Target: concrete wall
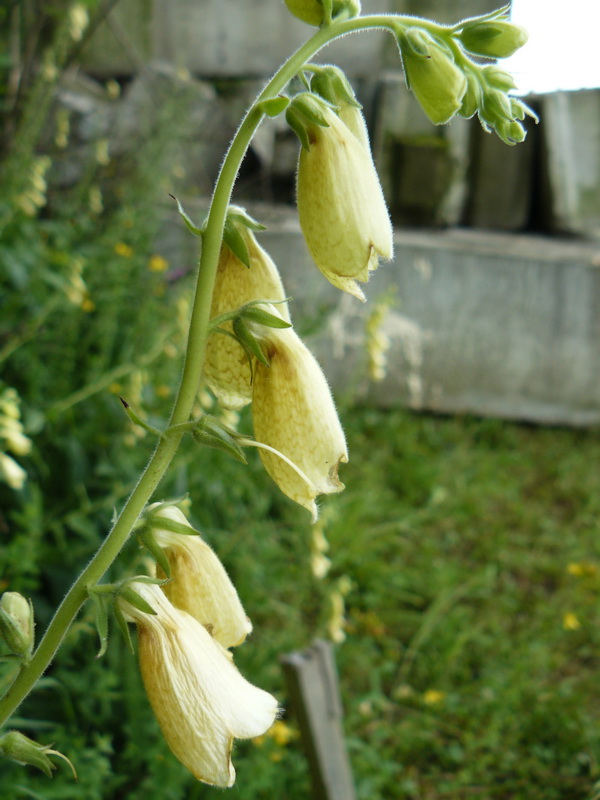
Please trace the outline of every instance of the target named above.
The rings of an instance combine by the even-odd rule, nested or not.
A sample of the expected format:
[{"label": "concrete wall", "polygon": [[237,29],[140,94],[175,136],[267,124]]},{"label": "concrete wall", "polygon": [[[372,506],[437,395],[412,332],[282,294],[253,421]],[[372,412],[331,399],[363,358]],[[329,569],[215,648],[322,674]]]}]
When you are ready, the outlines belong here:
[{"label": "concrete wall", "polygon": [[[412,408],[448,413],[466,413],[553,424],[586,425],[600,422],[600,245],[542,237],[461,230],[443,231],[396,231],[394,262],[379,266],[366,288],[368,302],[364,304],[330,286],[313,265],[303,240],[294,210],[257,206],[250,210],[269,227],[259,238],[279,266],[287,293],[293,298],[290,309],[336,392],[384,406],[406,405]],[[390,341],[386,379],[375,384],[367,378],[366,323],[378,300],[385,298],[393,301],[380,329]],[[194,263],[196,244],[171,212],[163,241],[171,250],[171,257]],[[191,205],[195,217],[202,218],[202,210]]]}]

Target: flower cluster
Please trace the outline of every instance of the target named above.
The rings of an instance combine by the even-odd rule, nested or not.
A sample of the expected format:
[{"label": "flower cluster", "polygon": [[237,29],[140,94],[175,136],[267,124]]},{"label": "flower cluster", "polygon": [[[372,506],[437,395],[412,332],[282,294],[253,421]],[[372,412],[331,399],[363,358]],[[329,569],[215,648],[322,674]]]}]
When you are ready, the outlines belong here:
[{"label": "flower cluster", "polygon": [[283,287],[275,264],[256,240],[254,232],[258,227],[239,209],[233,206],[228,217],[229,232],[235,231],[236,237],[226,236],[221,250],[212,309],[213,320],[222,320],[208,343],[205,371],[207,382],[225,408],[239,408],[252,401],[254,433],[265,468],[285,494],[309,510],[315,520],[317,515],[316,496],[344,489],[338,478],[338,465],[348,459],[345,439],[327,382],[317,361],[291,327]]},{"label": "flower cluster", "polygon": [[173,753],[198,780],[217,786],[230,787],[235,781],[235,770],[231,762],[233,738],[252,738],[263,734],[273,725],[279,705],[273,696],[249,683],[236,668],[229,648],[242,643],[252,628],[233,585],[220,561],[211,549],[189,525],[183,513],[176,506],[159,504],[149,508],[146,514],[148,536],[153,537],[155,546],[163,549],[171,580],[161,585],[140,580],[128,581],[128,592],[119,599],[120,609],[127,619],[136,623],[138,631],[138,649],[140,668],[147,694],[164,736]]},{"label": "flower cluster", "polygon": [[23,488],[28,474],[6,450],[17,456],[26,455],[31,451],[32,441],[24,434],[23,425],[20,419],[19,397],[15,389],[6,386],[0,393],[0,480],[13,489],[18,490]]},{"label": "flower cluster", "polygon": [[524,141],[526,134],[522,121],[528,116],[537,121],[537,115],[523,102],[508,94],[515,86],[511,75],[491,64],[480,63],[472,56],[493,59],[506,58],[518,50],[527,40],[527,32],[508,20],[509,5],[490,13],[470,19],[450,27],[437,26],[433,31],[416,24],[407,28],[399,26],[396,31],[407,83],[427,115],[434,124],[446,124],[456,115],[467,118],[477,114],[486,133],[494,130],[503,141],[510,145]]}]

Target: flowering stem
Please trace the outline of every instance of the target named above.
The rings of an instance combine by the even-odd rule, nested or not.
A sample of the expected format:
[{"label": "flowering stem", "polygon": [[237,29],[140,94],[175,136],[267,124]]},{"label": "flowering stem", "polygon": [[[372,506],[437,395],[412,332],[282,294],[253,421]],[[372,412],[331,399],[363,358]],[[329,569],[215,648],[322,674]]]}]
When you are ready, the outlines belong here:
[{"label": "flowering stem", "polygon": [[202,372],[208,335],[213,291],[227,210],[238,171],[255,131],[264,117],[260,102],[276,96],[315,54],[324,46],[341,35],[369,28],[385,28],[396,30],[404,25],[431,27],[433,23],[395,15],[376,15],[333,23],[321,29],[283,64],[250,108],[230,145],[216,184],[204,233],[182,377],[168,427],[169,435],[159,440],[151,458],[113,527],[93,558],[77,579],[61,603],[29,663],[22,668],[0,703],[0,725],[4,724],[32,689],[49,665],[75,617],[88,596],[88,589],[95,586],[118,555],[140,515],[168,468],[188,427]]}]

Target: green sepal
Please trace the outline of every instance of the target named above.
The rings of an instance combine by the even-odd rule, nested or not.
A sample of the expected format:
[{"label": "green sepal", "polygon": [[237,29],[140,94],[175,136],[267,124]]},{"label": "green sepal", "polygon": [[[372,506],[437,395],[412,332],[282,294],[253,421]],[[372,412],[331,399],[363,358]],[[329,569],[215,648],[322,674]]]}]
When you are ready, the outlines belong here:
[{"label": "green sepal", "polygon": [[170,194],[169,196],[176,202],[179,213],[187,227],[193,235],[197,236],[202,237],[204,233],[204,229],[199,227],[194,224],[184,209],[178,198]]},{"label": "green sepal", "polygon": [[248,464],[243,452],[236,440],[237,434],[211,415],[205,415],[200,420],[192,435],[196,441],[207,446],[220,450],[230,455],[243,464]]},{"label": "green sepal", "polygon": [[105,654],[108,643],[108,610],[111,599],[107,594],[94,591],[94,588],[88,590],[88,595],[94,605],[95,611],[95,623],[100,642],[100,649],[96,656],[97,660]]},{"label": "green sepal", "polygon": [[[125,585],[118,592],[118,597],[121,598],[142,612],[153,616],[157,613],[147,601],[143,598],[133,589],[129,586]],[[140,581],[139,576],[136,581]]]},{"label": "green sepal", "polygon": [[510,2],[505,5],[483,15],[471,17],[462,20],[450,28],[451,33],[460,30],[461,30],[466,26],[476,23],[485,22],[493,20],[508,20],[509,18],[511,8],[511,4]]},{"label": "green sepal", "polygon": [[135,652],[128,624],[121,609],[120,608],[117,603],[113,603],[113,609],[114,615],[119,629],[131,654],[134,655]]},{"label": "green sepal", "polygon": [[438,43],[426,30],[416,27],[410,27],[407,29],[401,29],[398,33],[398,41],[401,52],[405,55],[424,58],[429,58],[429,47],[438,45]]},{"label": "green sepal", "polygon": [[258,108],[269,117],[274,118],[281,114],[288,106],[290,102],[289,98],[284,96],[276,96],[278,97],[269,98],[258,103]]},{"label": "green sepal", "polygon": [[322,67],[318,65],[309,65],[309,67],[314,73],[310,83],[310,88],[311,92],[320,96],[333,106],[348,105],[360,109],[362,107],[355,97],[354,92],[346,76],[342,70],[336,66],[330,65]]},{"label": "green sepal", "polygon": [[264,353],[258,340],[245,322],[243,318],[237,316],[232,323],[232,328],[235,336],[247,352],[248,350],[259,362],[268,367],[269,363]]},{"label": "green sepal", "polygon": [[238,228],[231,219],[228,218],[225,223],[223,237],[224,242],[238,259],[248,268],[250,268],[250,258],[248,248],[245,240]]},{"label": "green sepal", "polygon": [[153,527],[184,535],[198,535],[198,531],[190,525],[187,525],[168,518],[150,515],[149,520],[149,524]]},{"label": "green sepal", "polygon": [[240,311],[240,315],[244,320],[260,324],[270,328],[283,329],[293,327],[290,323],[278,316],[271,313],[256,305],[243,307]]},{"label": "green sepal", "polygon": [[171,572],[169,560],[166,556],[164,549],[159,546],[154,537],[151,529],[147,529],[138,536],[140,542],[150,553],[166,577],[171,579]]},{"label": "green sepal", "polygon": [[302,92],[294,97],[286,111],[286,121],[299,138],[302,146],[305,150],[310,150],[310,129],[316,127],[329,127],[323,110],[332,107],[324,99],[309,92]]},{"label": "green sepal", "polygon": [[236,224],[240,224],[249,229],[255,232],[263,231],[267,229],[266,226],[260,223],[248,214],[245,208],[235,205],[229,205],[226,218]]}]

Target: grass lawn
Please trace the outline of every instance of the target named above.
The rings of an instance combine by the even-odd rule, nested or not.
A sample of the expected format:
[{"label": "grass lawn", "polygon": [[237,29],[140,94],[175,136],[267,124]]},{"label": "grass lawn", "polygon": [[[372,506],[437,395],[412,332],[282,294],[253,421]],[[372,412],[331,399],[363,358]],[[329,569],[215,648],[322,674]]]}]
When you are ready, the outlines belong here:
[{"label": "grass lawn", "polygon": [[600,440],[598,431],[549,430],[498,422],[364,411],[350,416],[351,461],[343,475],[349,490],[332,502],[334,518],[328,528],[335,574],[349,576],[352,588],[347,597],[347,639],[337,652],[348,716],[347,731],[360,798],[521,798],[545,800],[591,797],[598,775],[600,696],[600,476],[597,468]]}]

